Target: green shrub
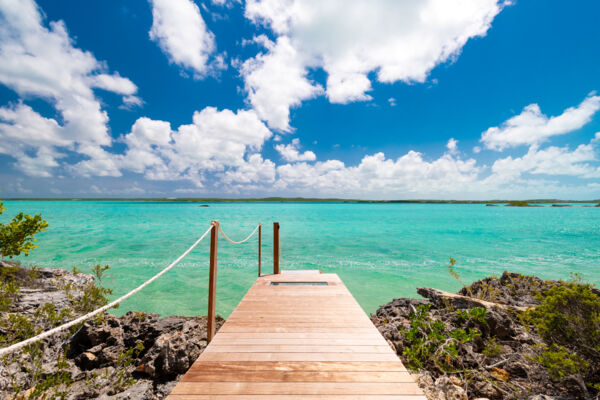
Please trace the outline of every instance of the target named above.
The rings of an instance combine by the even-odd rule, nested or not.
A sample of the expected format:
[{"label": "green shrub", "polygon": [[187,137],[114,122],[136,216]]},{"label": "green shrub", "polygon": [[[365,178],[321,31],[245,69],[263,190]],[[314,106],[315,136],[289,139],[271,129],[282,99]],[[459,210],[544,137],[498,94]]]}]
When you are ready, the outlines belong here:
[{"label": "green shrub", "polygon": [[19,291],[18,287],[13,279],[9,279],[0,281],[0,312],[5,312],[10,310],[10,308],[14,302]]},{"label": "green shrub", "polygon": [[[33,216],[25,214],[21,212],[8,224],[0,224],[0,254],[1,258],[19,256],[22,252],[26,257],[32,249],[36,247],[34,244],[35,240],[34,236],[38,233],[47,229],[48,223],[38,215]],[[5,210],[4,206],[0,202],[0,214]]]},{"label": "green shrub", "polygon": [[553,379],[560,380],[576,374],[585,375],[585,374],[589,367],[589,363],[582,358],[575,354],[573,354],[563,346],[552,345],[545,348],[540,355],[535,357],[536,361],[545,366]]},{"label": "green shrub", "polygon": [[525,313],[523,317],[526,322],[534,326],[546,342],[550,344],[555,344],[572,348],[582,355],[588,357],[597,357],[600,351],[600,297],[593,292],[591,284],[586,284],[577,279],[552,288],[538,296],[542,301],[539,305]]},{"label": "green shrub", "polygon": [[[462,369],[460,358],[462,345],[471,341],[482,335],[478,329],[447,326],[441,321],[433,319],[429,316],[430,305],[419,306],[409,317],[410,328],[402,331],[408,344],[403,351],[403,355],[407,358],[409,368],[417,370],[425,368],[429,369],[432,367],[442,372],[455,372]],[[481,308],[475,308],[468,311],[457,311],[458,319],[467,324],[478,324],[485,323],[486,310]]]},{"label": "green shrub", "polygon": [[503,348],[498,342],[496,338],[494,337],[495,338],[490,338],[485,344],[483,349],[482,352],[483,355],[489,358],[493,358],[498,356],[504,353],[504,349]]},{"label": "green shrub", "polygon": [[590,284],[583,283],[580,277],[576,276],[573,280],[551,288],[538,296],[541,301],[539,305],[523,314],[522,318],[524,322],[534,327],[544,340],[546,344],[541,346],[542,352],[534,358],[547,369],[553,379],[561,380],[572,379],[578,384],[586,397],[588,396],[586,386],[595,390],[600,388],[595,368],[590,367],[600,365],[600,296],[594,293]]}]

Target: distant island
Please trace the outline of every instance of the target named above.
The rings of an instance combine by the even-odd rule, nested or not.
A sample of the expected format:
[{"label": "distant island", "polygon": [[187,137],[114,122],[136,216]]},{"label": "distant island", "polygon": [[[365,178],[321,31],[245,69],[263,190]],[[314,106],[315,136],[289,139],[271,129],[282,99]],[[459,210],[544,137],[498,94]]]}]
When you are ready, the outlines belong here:
[{"label": "distant island", "polygon": [[579,204],[587,204],[596,203],[600,208],[600,199],[590,200],[571,200],[549,199],[509,200],[503,200],[499,199],[491,200],[447,200],[425,199],[399,200],[374,200],[330,198],[279,197],[251,198],[177,198],[171,197],[169,198],[4,198],[5,200],[20,201],[130,201],[163,202],[183,202],[214,203],[243,202],[302,203],[341,203],[374,204],[477,204],[490,205],[503,204],[515,207],[523,207],[532,206],[535,204],[562,204],[566,203]]}]

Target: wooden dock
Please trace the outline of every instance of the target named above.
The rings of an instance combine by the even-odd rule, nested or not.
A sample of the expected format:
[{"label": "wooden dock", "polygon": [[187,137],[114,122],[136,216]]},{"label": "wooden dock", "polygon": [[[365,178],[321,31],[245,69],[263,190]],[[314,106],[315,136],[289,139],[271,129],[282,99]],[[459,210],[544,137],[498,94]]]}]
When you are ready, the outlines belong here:
[{"label": "wooden dock", "polygon": [[317,272],[287,273],[259,277],[202,354],[172,391],[167,400],[200,400],[209,399],[232,400],[252,399],[289,400],[346,399],[369,400],[422,400],[426,399],[403,365],[336,274],[321,274]]}]

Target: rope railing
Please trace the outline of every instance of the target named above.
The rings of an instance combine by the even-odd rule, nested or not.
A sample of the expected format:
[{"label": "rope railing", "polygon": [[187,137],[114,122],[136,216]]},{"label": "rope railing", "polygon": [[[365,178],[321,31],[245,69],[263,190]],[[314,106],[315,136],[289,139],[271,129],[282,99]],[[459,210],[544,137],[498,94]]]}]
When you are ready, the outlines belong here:
[{"label": "rope railing", "polygon": [[[106,305],[66,323],[30,338],[1,349],[0,350],[0,357],[18,350],[24,347],[42,340],[55,334],[64,331],[97,315],[119,304],[143,289],[170,270],[180,262],[184,258],[211,232],[211,243],[209,289],[208,336],[208,342],[214,337],[215,325],[216,276],[217,230],[220,231],[224,238],[234,244],[240,244],[246,242],[259,230],[259,277],[260,275],[260,229],[263,223],[259,223],[252,233],[247,237],[241,241],[234,241],[228,237],[222,229],[218,221],[212,221],[210,226],[198,240],[192,244],[189,248],[170,264],[158,273],[131,291]],[[279,241],[278,234],[279,223],[273,223],[277,228],[277,234],[273,241],[277,248],[274,252],[277,256],[277,261],[274,260],[274,273],[279,273],[278,250]]]},{"label": "rope railing", "polygon": [[247,241],[257,232],[259,228],[262,224],[258,224],[256,227],[249,236],[248,236],[244,239],[240,241],[235,241],[229,238],[222,229],[220,225],[219,226],[219,230],[225,239],[234,244],[241,244]]}]

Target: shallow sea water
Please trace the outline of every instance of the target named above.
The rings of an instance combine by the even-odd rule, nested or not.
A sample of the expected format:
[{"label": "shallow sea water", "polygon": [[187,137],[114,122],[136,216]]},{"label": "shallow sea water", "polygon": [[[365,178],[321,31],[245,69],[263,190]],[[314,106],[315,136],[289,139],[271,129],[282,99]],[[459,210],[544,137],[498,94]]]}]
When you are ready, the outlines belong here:
[{"label": "shallow sea water", "polygon": [[[462,286],[446,272],[450,255],[457,260],[456,270],[465,283],[507,270],[536,275],[546,279],[567,279],[573,271],[592,283],[600,284],[600,208],[568,207],[520,208],[454,204],[267,203],[207,203],[210,207],[200,207],[201,203],[116,201],[5,201],[6,210],[0,218],[2,223],[20,211],[42,214],[50,225],[49,230],[39,235],[38,246],[28,257],[19,257],[22,262],[46,267],[79,268],[87,272],[95,264],[110,264],[104,284],[114,290],[114,298],[127,292],[158,272],[186,250],[207,228],[211,220],[219,219],[226,233],[234,240],[240,240],[253,230],[257,222],[279,221],[281,225],[281,265],[283,269],[317,269],[338,274],[365,310],[369,312],[396,297],[417,297],[415,289],[419,286],[434,286],[443,290],[456,291]],[[207,314],[208,236],[190,255],[171,271],[124,303],[113,313],[122,314],[129,310],[185,315]],[[219,238],[217,312],[227,317],[257,277],[257,241],[255,237],[245,244],[234,245]],[[272,227],[263,226],[263,272],[272,272]]]}]

